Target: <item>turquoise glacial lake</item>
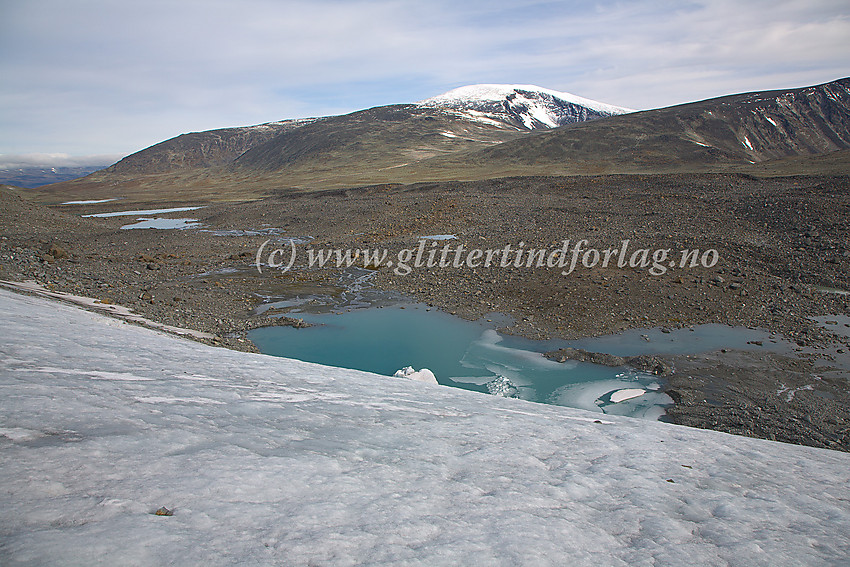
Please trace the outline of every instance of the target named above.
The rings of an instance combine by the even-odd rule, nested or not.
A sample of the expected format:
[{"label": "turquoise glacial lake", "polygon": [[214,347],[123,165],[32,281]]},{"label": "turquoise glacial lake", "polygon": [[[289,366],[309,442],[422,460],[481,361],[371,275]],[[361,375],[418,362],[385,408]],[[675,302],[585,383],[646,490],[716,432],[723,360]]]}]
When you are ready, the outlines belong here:
[{"label": "turquoise glacial lake", "polygon": [[[623,367],[615,368],[571,361],[560,363],[543,358],[542,353],[565,345],[618,355],[695,353],[725,348],[744,348],[748,340],[767,340],[765,332],[718,325],[707,325],[664,333],[656,329],[574,341],[536,341],[497,333],[491,324],[467,321],[425,306],[409,305],[379,308],[357,309],[342,313],[289,313],[315,325],[309,328],[269,327],[252,330],[248,336],[263,353],[333,366],[362,370],[389,376],[407,366],[430,369],[442,385],[543,403],[581,408],[602,413],[658,419],[672,400],[660,391],[659,377]],[[624,390],[639,395],[617,403],[611,402],[611,394]]]}]

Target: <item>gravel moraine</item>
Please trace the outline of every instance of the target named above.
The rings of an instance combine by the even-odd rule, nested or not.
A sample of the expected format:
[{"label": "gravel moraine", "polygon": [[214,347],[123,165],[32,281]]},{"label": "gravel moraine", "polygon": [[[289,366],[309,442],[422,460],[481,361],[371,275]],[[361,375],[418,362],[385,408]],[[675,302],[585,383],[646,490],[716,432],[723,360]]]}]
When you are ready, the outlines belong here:
[{"label": "gravel moraine", "polygon": [[[850,316],[850,296],[828,290],[850,290],[850,183],[846,177],[799,177],[758,179],[741,175],[707,175],[611,176],[565,178],[518,178],[487,181],[380,186],[312,193],[281,192],[259,201],[226,204],[185,202],[123,203],[45,206],[20,197],[26,191],[0,189],[0,280],[33,280],[47,288],[125,306],[154,321],[215,334],[208,342],[240,350],[256,350],[245,335],[248,330],[278,322],[279,311],[256,316],[254,310],[270,298],[314,297],[333,302],[345,289],[340,269],[306,267],[307,249],[387,249],[390,261],[419,246],[421,235],[452,235],[457,238],[425,243],[438,261],[443,247],[471,249],[557,249],[565,239],[589,241],[584,247],[602,250],[630,242],[630,249],[669,249],[676,260],[681,250],[718,250],[719,261],[711,267],[675,267],[655,276],[645,267],[577,267],[569,276],[548,267],[504,266],[420,267],[404,275],[397,265],[377,267],[370,281],[374,288],[396,292],[471,320],[496,312],[510,316],[513,322],[502,331],[532,338],[582,338],[647,327],[680,328],[708,322],[763,328],[796,345],[787,353],[762,352],[757,344],[749,350],[663,358],[675,371],[662,379],[675,402],[666,419],[676,423],[809,445],[850,451],[850,345],[846,334],[834,333],[813,321],[812,316]],[[176,215],[197,218],[204,227],[185,230],[121,230],[133,217],[84,218],[80,215],[129,209],[181,207],[204,204],[203,208]],[[288,271],[266,267],[261,275],[253,264],[263,242],[289,253],[288,237],[298,237],[296,264]],[[297,324],[297,315],[283,324]]]}]

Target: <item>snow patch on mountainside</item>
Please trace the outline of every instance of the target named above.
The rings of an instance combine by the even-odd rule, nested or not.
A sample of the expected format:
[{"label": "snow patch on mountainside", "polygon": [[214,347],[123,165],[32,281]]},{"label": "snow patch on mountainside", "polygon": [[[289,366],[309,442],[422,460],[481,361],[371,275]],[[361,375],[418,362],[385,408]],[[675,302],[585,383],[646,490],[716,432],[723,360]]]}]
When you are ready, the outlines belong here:
[{"label": "snow patch on mountainside", "polygon": [[571,94],[529,85],[480,84],[457,88],[448,92],[419,102],[420,105],[458,111],[466,115],[468,119],[479,120],[485,119],[523,129],[553,128],[576,122],[631,112],[632,110],[588,99]]}]

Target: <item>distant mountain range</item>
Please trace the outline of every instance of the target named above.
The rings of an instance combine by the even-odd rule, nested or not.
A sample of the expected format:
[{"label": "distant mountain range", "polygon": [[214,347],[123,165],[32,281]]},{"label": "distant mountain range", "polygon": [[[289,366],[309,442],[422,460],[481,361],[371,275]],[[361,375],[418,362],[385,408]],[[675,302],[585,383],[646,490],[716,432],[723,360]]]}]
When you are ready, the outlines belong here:
[{"label": "distant mountain range", "polygon": [[[539,87],[524,85],[478,85],[463,87],[417,103],[377,107],[340,116],[296,120],[186,134],[148,148],[88,177],[44,188],[46,200],[53,194],[111,197],[117,191],[129,196],[163,199],[169,190],[174,198],[207,197],[235,198],[257,196],[276,190],[311,190],[383,183],[477,179],[502,176],[723,171],[784,171],[777,161],[850,149],[850,79],[843,79],[812,87],[734,95],[660,109],[638,112]],[[805,163],[844,169],[846,156]]]},{"label": "distant mountain range", "polygon": [[11,185],[26,188],[34,188],[50,184],[76,179],[105,168],[107,165],[94,165],[90,166],[82,166],[66,167],[62,166],[54,167],[29,166],[9,167],[0,167],[0,184]]}]

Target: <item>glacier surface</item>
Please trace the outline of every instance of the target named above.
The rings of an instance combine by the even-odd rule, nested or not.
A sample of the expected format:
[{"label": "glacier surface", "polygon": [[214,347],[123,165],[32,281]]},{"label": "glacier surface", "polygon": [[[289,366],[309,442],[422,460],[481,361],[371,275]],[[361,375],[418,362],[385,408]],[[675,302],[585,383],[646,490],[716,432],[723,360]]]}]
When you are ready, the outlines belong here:
[{"label": "glacier surface", "polygon": [[[306,565],[839,565],[850,555],[850,455],[842,453],[497,397],[407,380],[210,347],[52,301],[0,290],[0,510],[0,565],[178,564],[182,565],[267,564]],[[174,515],[155,515],[164,506]]]}]

